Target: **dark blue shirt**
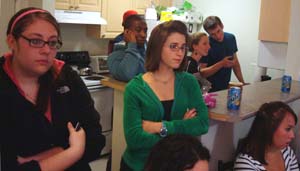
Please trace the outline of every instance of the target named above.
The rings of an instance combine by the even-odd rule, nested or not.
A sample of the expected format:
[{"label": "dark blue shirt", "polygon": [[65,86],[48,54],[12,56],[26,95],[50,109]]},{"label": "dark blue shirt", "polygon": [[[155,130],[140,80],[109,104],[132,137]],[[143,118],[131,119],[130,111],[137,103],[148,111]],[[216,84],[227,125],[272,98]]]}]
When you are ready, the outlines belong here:
[{"label": "dark blue shirt", "polygon": [[114,38],[113,43],[118,43],[124,40],[124,34],[122,31],[122,33],[118,35]]},{"label": "dark blue shirt", "polygon": [[[222,60],[227,56],[231,56],[238,51],[235,36],[232,34],[224,32],[224,38],[222,42],[219,42],[210,37],[209,38],[211,48],[209,51],[208,55],[204,57],[199,61],[202,63],[207,63],[207,67],[211,66]],[[212,88],[210,91],[212,92],[227,89],[228,85],[230,81],[232,68],[225,68],[223,67],[213,75],[207,78],[212,84]]]}]

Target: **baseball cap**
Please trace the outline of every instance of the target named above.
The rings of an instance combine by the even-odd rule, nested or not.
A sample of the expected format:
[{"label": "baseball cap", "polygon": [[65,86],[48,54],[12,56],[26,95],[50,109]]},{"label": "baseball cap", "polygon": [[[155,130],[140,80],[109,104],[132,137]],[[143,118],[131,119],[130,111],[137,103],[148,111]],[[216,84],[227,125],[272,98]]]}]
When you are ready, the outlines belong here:
[{"label": "baseball cap", "polygon": [[139,13],[137,11],[133,10],[127,10],[123,15],[123,19],[122,24],[123,26],[123,24],[128,17],[132,15],[136,15]]}]

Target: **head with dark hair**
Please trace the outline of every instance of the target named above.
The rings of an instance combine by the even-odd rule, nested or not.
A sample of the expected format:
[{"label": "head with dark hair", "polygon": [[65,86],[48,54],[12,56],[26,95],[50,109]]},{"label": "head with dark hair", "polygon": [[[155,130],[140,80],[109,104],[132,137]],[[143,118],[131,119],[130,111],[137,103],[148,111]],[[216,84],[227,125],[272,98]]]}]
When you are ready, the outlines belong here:
[{"label": "head with dark hair", "polygon": [[122,26],[124,26],[124,24],[127,18],[133,15],[138,15],[138,12],[134,10],[128,10],[126,11],[125,11],[123,15]]},{"label": "head with dark hair", "polygon": [[187,169],[191,169],[195,167],[203,168],[203,171],[206,170],[208,171],[208,163],[210,156],[208,149],[203,146],[199,140],[195,137],[189,135],[179,134],[174,134],[166,137],[159,141],[152,149],[149,156],[145,166],[145,171],[182,171]]},{"label": "head with dark hair", "polygon": [[125,42],[129,42],[130,41],[126,39],[133,39],[129,37],[131,37],[131,32],[135,37],[136,42],[139,46],[143,46],[145,44],[147,36],[147,25],[143,17],[139,15],[129,15],[131,16],[127,17],[123,25],[124,29],[124,38]]},{"label": "head with dark hair", "polygon": [[145,22],[144,18],[140,15],[136,14],[134,14],[129,16],[125,19],[125,20],[123,25],[124,29],[128,29],[133,26],[134,22],[136,21]]},{"label": "head with dark hair", "polygon": [[222,22],[220,18],[216,16],[208,16],[204,21],[203,26],[205,30],[211,37],[217,41],[222,42],[224,37],[223,27],[224,29],[224,27]]},{"label": "head with dark hair", "polygon": [[146,56],[145,67],[147,71],[151,71],[152,72],[158,70],[161,61],[163,49],[166,46],[170,47],[171,49],[171,45],[166,45],[165,44],[167,40],[172,34],[177,33],[185,37],[185,41],[182,47],[177,47],[177,45],[173,47],[173,50],[179,51],[180,50],[184,52],[184,58],[179,67],[174,70],[178,71],[182,71],[184,69],[186,62],[186,58],[185,58],[187,50],[187,43],[189,38],[186,25],[182,22],[177,20],[173,20],[171,21],[165,22],[155,27],[152,31],[147,45]]},{"label": "head with dark hair", "polygon": [[[297,122],[297,117],[293,110],[286,104],[282,102],[278,101],[273,101],[275,102],[264,103],[259,109],[254,120],[250,129],[246,137],[240,140],[237,151],[237,154],[241,153],[250,155],[256,160],[263,164],[267,164],[265,156],[267,149],[273,148],[282,149],[286,147],[294,137],[293,128]],[[284,130],[285,137],[279,136],[277,132]],[[288,125],[283,125],[287,120],[289,120]]]},{"label": "head with dark hair", "polygon": [[204,21],[203,26],[206,32],[208,32],[208,30],[210,30],[214,29],[218,26],[221,26],[219,27],[223,28],[223,24],[221,20],[218,16],[211,16],[207,17]]}]

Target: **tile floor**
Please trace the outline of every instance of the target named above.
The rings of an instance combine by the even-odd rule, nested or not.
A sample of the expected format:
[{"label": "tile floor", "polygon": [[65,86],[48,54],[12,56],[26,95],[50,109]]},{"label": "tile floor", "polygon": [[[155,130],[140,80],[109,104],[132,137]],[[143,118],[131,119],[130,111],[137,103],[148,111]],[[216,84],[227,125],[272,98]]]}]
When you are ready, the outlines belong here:
[{"label": "tile floor", "polygon": [[90,162],[90,165],[92,169],[92,171],[106,171],[106,167],[107,161],[109,156],[105,156],[100,158],[99,159],[92,162]]}]

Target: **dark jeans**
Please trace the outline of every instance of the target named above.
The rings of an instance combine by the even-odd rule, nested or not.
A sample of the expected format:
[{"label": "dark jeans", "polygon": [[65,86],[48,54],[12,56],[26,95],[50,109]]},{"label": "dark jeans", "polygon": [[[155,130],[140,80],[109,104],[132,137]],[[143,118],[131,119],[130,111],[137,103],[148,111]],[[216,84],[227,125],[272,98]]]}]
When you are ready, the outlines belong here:
[{"label": "dark jeans", "polygon": [[120,168],[121,166],[120,171],[132,171],[134,170],[130,168],[125,162],[123,158],[122,158],[120,166]]}]

